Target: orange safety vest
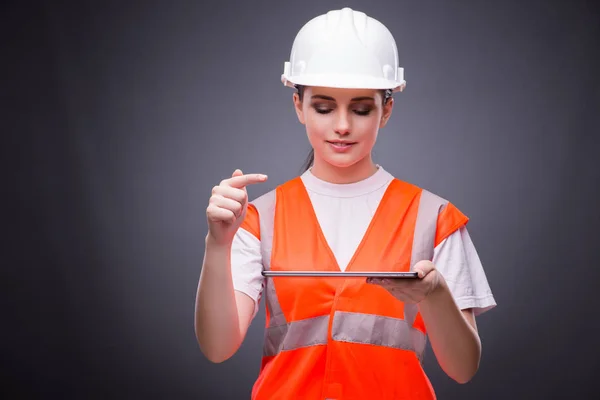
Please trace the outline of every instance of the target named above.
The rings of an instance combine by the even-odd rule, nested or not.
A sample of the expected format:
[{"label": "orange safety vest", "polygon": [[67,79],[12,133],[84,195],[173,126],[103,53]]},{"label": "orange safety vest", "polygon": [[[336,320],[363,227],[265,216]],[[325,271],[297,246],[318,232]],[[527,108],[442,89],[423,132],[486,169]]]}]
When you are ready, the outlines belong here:
[{"label": "orange safety vest", "polygon": [[[345,278],[271,277],[266,279],[263,295],[266,302],[266,328],[260,374],[252,389],[252,400],[302,399],[337,400],[435,399],[435,393],[421,365],[427,338],[425,325],[415,305],[405,304],[377,285],[367,284],[365,278]],[[394,178],[386,191],[362,240],[345,271],[409,271],[419,260],[432,259],[434,247],[469,220],[449,202],[427,191]],[[302,178],[298,177],[277,187],[271,197],[262,196],[250,203],[242,227],[254,233],[261,241],[264,269],[277,271],[286,270],[301,271],[312,270],[341,271],[319,225]]]}]

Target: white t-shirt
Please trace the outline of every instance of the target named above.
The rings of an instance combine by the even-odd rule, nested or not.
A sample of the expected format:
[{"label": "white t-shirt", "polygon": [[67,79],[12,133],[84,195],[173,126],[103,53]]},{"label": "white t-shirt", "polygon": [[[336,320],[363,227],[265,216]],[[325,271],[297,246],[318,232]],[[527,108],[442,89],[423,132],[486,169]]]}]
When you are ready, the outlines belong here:
[{"label": "white t-shirt", "polygon": [[[379,165],[378,171],[367,179],[352,184],[334,184],[318,179],[308,170],[301,177],[308,193],[319,223],[326,239],[341,269],[344,270],[359,245],[387,187],[394,177]],[[432,262],[445,279],[454,298],[460,309],[473,308],[476,316],[497,306],[478,255],[465,225],[464,225],[445,239],[435,248]],[[255,302],[255,315],[264,287],[264,278],[261,273],[263,269],[260,241],[256,236],[241,227],[235,235],[232,246],[231,264],[234,289],[250,296]]]}]

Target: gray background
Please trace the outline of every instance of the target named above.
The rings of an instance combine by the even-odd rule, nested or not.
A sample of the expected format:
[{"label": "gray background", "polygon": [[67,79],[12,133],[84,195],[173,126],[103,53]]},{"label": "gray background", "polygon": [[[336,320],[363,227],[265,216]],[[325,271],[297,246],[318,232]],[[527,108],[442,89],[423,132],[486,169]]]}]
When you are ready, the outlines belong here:
[{"label": "gray background", "polygon": [[600,129],[600,14],[597,2],[587,1],[349,1],[200,2],[14,2],[2,5],[2,106],[3,234],[1,348],[4,384],[0,390],[38,398],[248,398],[259,368],[265,310],[261,309],[237,355],[216,366],[203,359],[195,340],[193,325],[194,302],[206,231],[205,210],[212,186],[236,169],[269,174],[269,182],[249,189],[252,198],[297,175],[310,147],[291,105],[292,91],[278,81],[296,33],[310,17],[347,5],[366,12],[386,24],[396,38],[408,85],[404,94],[397,95],[394,115],[377,142],[374,159],[396,176],[426,188],[452,201],[471,218],[470,230],[499,306],[478,320],[484,350],[480,371],[469,385],[457,385],[441,372],[430,350],[425,366],[441,399],[591,398],[597,373],[599,325],[595,294],[599,266],[595,256],[598,240],[598,140]]}]

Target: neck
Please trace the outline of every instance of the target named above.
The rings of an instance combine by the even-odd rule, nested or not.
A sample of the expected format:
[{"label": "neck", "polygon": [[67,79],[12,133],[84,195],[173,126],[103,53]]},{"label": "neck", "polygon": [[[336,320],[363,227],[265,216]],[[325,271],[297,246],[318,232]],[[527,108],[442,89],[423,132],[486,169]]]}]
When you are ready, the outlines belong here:
[{"label": "neck", "polygon": [[347,184],[361,181],[375,174],[378,168],[372,160],[371,155],[369,155],[353,165],[346,167],[338,167],[330,164],[323,160],[316,158],[316,156],[310,172],[317,178],[324,181],[336,184]]}]

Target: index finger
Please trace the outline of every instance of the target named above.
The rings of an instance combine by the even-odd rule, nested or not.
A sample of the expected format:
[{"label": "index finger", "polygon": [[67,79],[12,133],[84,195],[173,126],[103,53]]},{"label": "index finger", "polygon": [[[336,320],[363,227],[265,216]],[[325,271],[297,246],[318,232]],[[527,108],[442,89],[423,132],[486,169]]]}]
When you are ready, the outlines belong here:
[{"label": "index finger", "polygon": [[259,183],[263,182],[267,180],[267,176],[263,174],[246,174],[244,175],[236,176],[225,180],[222,182],[232,187],[241,189],[248,185],[253,184]]}]

